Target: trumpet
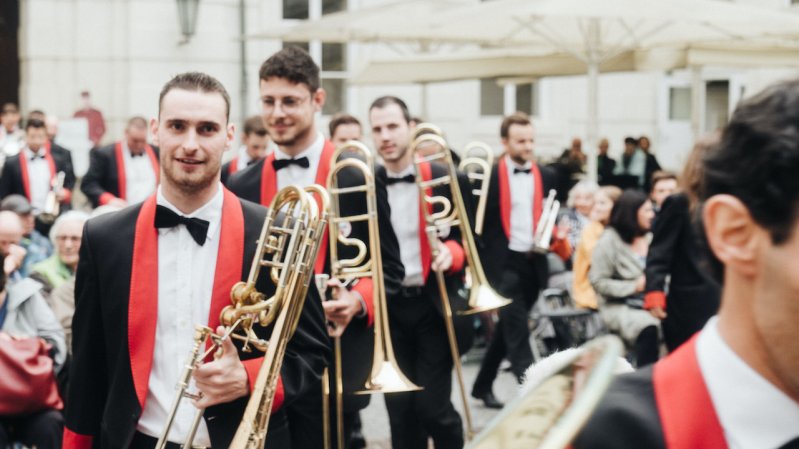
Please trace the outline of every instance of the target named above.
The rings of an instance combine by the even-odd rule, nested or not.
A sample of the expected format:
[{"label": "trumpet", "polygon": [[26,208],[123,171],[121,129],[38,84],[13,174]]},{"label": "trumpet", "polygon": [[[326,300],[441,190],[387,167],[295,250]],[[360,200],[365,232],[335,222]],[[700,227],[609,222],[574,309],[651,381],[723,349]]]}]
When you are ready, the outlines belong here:
[{"label": "trumpet", "polygon": [[533,252],[544,254],[549,251],[552,235],[560,207],[560,203],[556,198],[556,192],[553,188],[549,192],[542,209],[542,213],[535,228],[533,240]]},{"label": "trumpet", "polygon": [[[475,235],[482,235],[483,228],[488,195],[488,191],[494,157],[493,148],[482,142],[476,141],[468,144],[464,149],[464,156],[459,165],[458,169],[466,174],[472,183],[479,183],[478,187],[472,190],[472,194],[478,199],[477,207],[475,215]],[[474,152],[480,152],[476,156]]]},{"label": "trumpet", "polygon": [[[320,196],[325,209],[329,201],[325,189],[316,185],[303,189],[293,185],[279,191],[271,203],[258,240],[258,246],[246,282],[239,282],[231,288],[231,303],[220,312],[220,324],[226,327],[225,334],[218,336],[207,326],[196,326],[194,344],[183,370],[166,424],[156,444],[156,449],[164,448],[180,404],[185,397],[195,399],[200,396],[188,392],[189,381],[196,366],[212,352],[218,355],[223,341],[231,337],[244,342],[242,351],[249,352],[254,348],[266,353],[242,420],[230,448],[262,449],[285,347],[296,328],[310,281],[316,256],[326,224],[326,213],[319,211],[312,194]],[[275,294],[268,298],[255,288],[262,267],[268,267],[270,277],[276,286]],[[183,448],[191,447],[204,410],[197,409],[185,441]],[[254,325],[267,326],[273,326],[270,342],[259,338],[254,331]],[[211,343],[204,353],[199,353],[210,339]]]},{"label": "trumpet", "polygon": [[[454,226],[459,227],[463,241],[471,283],[469,302],[469,310],[463,313],[476,313],[494,309],[509,304],[510,300],[500,296],[489,287],[478,256],[469,220],[458,183],[457,175],[448,146],[441,136],[429,133],[418,136],[412,143],[410,150],[414,156],[414,162],[416,170],[416,181],[419,188],[420,202],[426,224],[425,229],[433,258],[437,257],[439,250],[438,234],[440,230]],[[445,317],[445,324],[463,406],[468,440],[474,435],[470,411],[466,394],[452,317],[451,307],[443,273],[436,269],[436,277]],[[448,175],[427,181],[422,180],[419,163],[442,160],[448,170]],[[449,186],[452,202],[445,197],[428,195],[427,191],[434,186]],[[421,146],[429,146],[432,143],[438,150],[430,154],[428,148],[428,156],[421,156],[418,152]],[[429,213],[427,208],[428,204],[441,206],[441,211]]]},{"label": "trumpet", "polygon": [[45,202],[43,210],[39,213],[38,217],[43,223],[52,224],[60,213],[60,204],[58,199],[58,195],[63,188],[65,177],[65,172],[59,171],[56,176],[51,182],[51,189],[48,193]]},{"label": "trumpet", "polygon": [[[374,326],[375,340],[371,373],[365,384],[364,389],[355,394],[389,393],[413,391],[422,389],[407,378],[399,368],[391,343],[385,290],[383,283],[383,273],[377,214],[377,199],[375,191],[374,168],[374,157],[367,147],[357,141],[350,141],[337,149],[333,156],[334,165],[329,172],[327,183],[329,188],[332,208],[329,229],[331,240],[330,257],[332,275],[340,279],[371,278],[375,308]],[[354,216],[340,216],[339,195],[362,192],[366,195],[367,210],[365,214]],[[345,237],[340,232],[341,224],[367,221],[369,241],[365,243],[359,240]],[[345,169],[354,169],[360,172],[364,180],[364,184],[348,187],[338,187],[338,174]],[[357,256],[347,259],[339,258],[338,247],[331,236],[336,236],[339,243],[358,248]],[[348,157],[338,160],[339,155],[346,152],[356,153],[359,157]],[[365,261],[367,253],[367,243],[370,260]]]}]

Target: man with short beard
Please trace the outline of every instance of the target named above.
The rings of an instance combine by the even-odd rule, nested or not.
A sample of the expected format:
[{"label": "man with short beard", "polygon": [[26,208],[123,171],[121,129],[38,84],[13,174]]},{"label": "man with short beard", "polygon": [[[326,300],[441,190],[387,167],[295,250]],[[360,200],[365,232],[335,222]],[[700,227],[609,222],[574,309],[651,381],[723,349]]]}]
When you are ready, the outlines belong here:
[{"label": "man with short beard", "polygon": [[[190,353],[197,325],[208,326],[221,336],[226,328],[220,326],[220,311],[230,303],[231,286],[247,278],[267,210],[262,207],[237,198],[220,184],[221,157],[232,141],[235,127],[228,122],[230,102],[226,89],[210,75],[192,72],[175,76],[161,91],[158,117],[151,120],[151,130],[160,148],[161,186],[141,204],[90,219],[84,229],[75,284],[76,307],[73,323],[73,360],[68,391],[64,443],[66,449],[112,448],[117,449],[152,449],[164,429],[183,366]],[[244,352],[239,344],[225,339],[219,357],[208,359],[194,370],[191,391],[200,391],[192,403],[205,411],[194,442],[197,446],[227,448],[240,422],[264,358],[258,351]],[[309,290],[295,334],[288,343],[275,394],[266,447],[290,447],[284,407],[318,383],[329,354],[319,296]],[[187,437],[195,410],[184,399],[167,439],[169,448],[177,448]],[[264,271],[255,288],[269,298],[276,289]],[[259,338],[269,338],[272,327],[253,327]]]},{"label": "man with short beard", "polygon": [[[319,68],[305,50],[292,46],[275,53],[262,64],[259,75],[263,123],[276,147],[266,158],[231,176],[227,186],[242,198],[265,205],[269,204],[278,190],[292,184],[304,187],[315,183],[326,187],[335,146],[322,135],[314,117],[324,106],[326,92],[320,87]],[[369,374],[375,301],[372,278],[362,278],[356,283],[345,286],[336,279],[331,279],[328,284],[331,299],[323,303],[327,319],[336,326],[329,328],[330,337],[341,336],[344,401],[344,438],[346,443],[358,411],[368,404],[369,396],[348,394],[362,389]],[[391,230],[385,187],[385,172],[378,167],[375,174],[376,201],[384,279],[380,280],[388,295],[398,291],[402,272],[397,241]],[[322,446],[323,422],[319,399],[321,392],[321,385],[319,395],[311,394],[288,409],[293,446],[306,448]],[[367,213],[366,194],[357,192],[337,196],[340,216],[355,216]],[[366,221],[342,224],[342,237],[360,240],[368,245],[368,227]],[[338,188],[364,185],[363,176],[357,169],[345,168],[337,172]],[[314,269],[316,274],[332,274],[329,254],[329,236],[325,234]],[[355,256],[353,246],[337,243],[339,260]]]}]

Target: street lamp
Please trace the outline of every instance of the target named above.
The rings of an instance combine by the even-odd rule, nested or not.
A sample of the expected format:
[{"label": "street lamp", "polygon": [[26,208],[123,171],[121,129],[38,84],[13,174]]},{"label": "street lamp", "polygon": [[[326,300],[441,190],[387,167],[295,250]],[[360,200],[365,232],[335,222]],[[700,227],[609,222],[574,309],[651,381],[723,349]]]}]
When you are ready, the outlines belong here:
[{"label": "street lamp", "polygon": [[179,44],[184,44],[189,42],[190,38],[194,35],[196,27],[198,8],[199,0],[177,0],[178,14],[183,39]]}]

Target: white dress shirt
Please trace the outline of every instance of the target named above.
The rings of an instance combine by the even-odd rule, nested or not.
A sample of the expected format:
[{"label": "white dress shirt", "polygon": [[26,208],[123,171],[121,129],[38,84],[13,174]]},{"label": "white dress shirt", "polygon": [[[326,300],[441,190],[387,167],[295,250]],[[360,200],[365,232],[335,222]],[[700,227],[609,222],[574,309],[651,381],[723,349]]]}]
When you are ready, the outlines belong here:
[{"label": "white dress shirt", "polygon": [[247,145],[241,145],[237,151],[236,155],[237,161],[237,170],[241,170],[247,167],[252,159],[247,151]]},{"label": "white dress shirt", "polygon": [[46,152],[44,147],[40,148],[35,157],[32,151],[26,147],[24,151],[28,162],[27,167],[31,200],[31,205],[36,213],[43,211],[48,194],[51,189],[51,175],[49,165],[46,159],[40,156]]},{"label": "white dress shirt", "polygon": [[140,156],[133,157],[125,141],[122,142],[125,171],[126,187],[126,201],[130,204],[135,204],[145,200],[155,191],[157,180],[149,155],[146,151]]},{"label": "white dress shirt", "polygon": [[[401,261],[405,269],[405,277],[402,282],[402,286],[423,286],[424,282],[421,255],[421,244],[419,236],[419,190],[416,183],[399,182],[391,185],[387,185],[388,200],[391,211],[391,223],[399,243]],[[394,173],[387,169],[388,177],[396,178],[415,174],[414,165],[410,165],[400,173]]]},{"label": "white dress shirt", "polygon": [[748,365],[728,346],[719,333],[717,317],[713,317],[705,326],[698,338],[696,349],[699,366],[707,387],[727,442],[729,449],[775,449],[799,436],[799,404],[787,396]]},{"label": "white dress shirt", "polygon": [[511,204],[510,219],[510,230],[509,249],[518,252],[527,252],[532,250],[534,245],[533,200],[535,186],[532,174],[514,173],[514,168],[527,169],[532,168],[532,162],[527,162],[524,166],[520,166],[513,162],[510,157],[505,157],[509,182]]},{"label": "white dress shirt", "polygon": [[[223,200],[223,192],[220,184],[216,195],[207,203],[188,216],[209,221],[207,240],[203,246],[197,245],[184,225],[158,230],[158,308],[153,360],[145,406],[137,427],[138,431],[157,438],[163,428],[176,392],[175,387],[192,348],[195,324],[207,325],[209,316],[219,243]],[[182,443],[188,431],[196,409],[185,399],[179,409],[168,441]],[[201,446],[211,446],[206,424],[202,420],[194,442]],[[157,204],[165,206],[179,214],[184,215],[164,198],[160,185],[157,190]],[[193,380],[189,390],[195,391]]]},{"label": "white dress shirt", "polygon": [[[305,187],[315,183],[318,167],[325,141],[322,134],[318,133],[316,140],[305,150],[293,157],[286,154],[278,147],[275,153],[275,159],[295,159],[307,157],[309,161],[309,167],[305,168],[292,164],[276,172],[277,176],[277,190],[279,190],[293,184]],[[244,168],[240,164],[239,168]]]}]

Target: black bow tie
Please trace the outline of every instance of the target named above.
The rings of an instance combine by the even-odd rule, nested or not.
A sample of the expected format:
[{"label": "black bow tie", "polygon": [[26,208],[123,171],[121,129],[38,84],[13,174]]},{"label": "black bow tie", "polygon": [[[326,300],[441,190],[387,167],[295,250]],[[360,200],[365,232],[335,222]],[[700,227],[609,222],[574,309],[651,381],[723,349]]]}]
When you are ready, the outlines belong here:
[{"label": "black bow tie", "polygon": [[409,174],[402,177],[388,177],[386,181],[387,185],[392,185],[400,183],[415,183],[415,175],[411,174]]},{"label": "black bow tie", "polygon": [[136,153],[135,152],[131,152],[131,156],[132,158],[139,157],[144,155],[144,151]]},{"label": "black bow tie", "polygon": [[155,228],[171,228],[181,224],[185,226],[196,243],[201,246],[205,243],[209,225],[208,221],[196,218],[189,218],[178,214],[166,207],[161,205],[157,205],[155,217]]},{"label": "black bow tie", "polygon": [[310,164],[307,157],[300,157],[302,158],[290,159],[274,159],[272,162],[274,170],[278,171],[290,165],[294,164],[299,166],[303,168],[308,168]]},{"label": "black bow tie", "polygon": [[30,158],[30,160],[43,159],[45,159],[45,154],[43,153],[33,153],[33,154]]},{"label": "black bow tie", "polygon": [[520,168],[514,168],[514,174],[522,173],[529,174],[531,173],[531,169],[529,168],[524,169]]}]

